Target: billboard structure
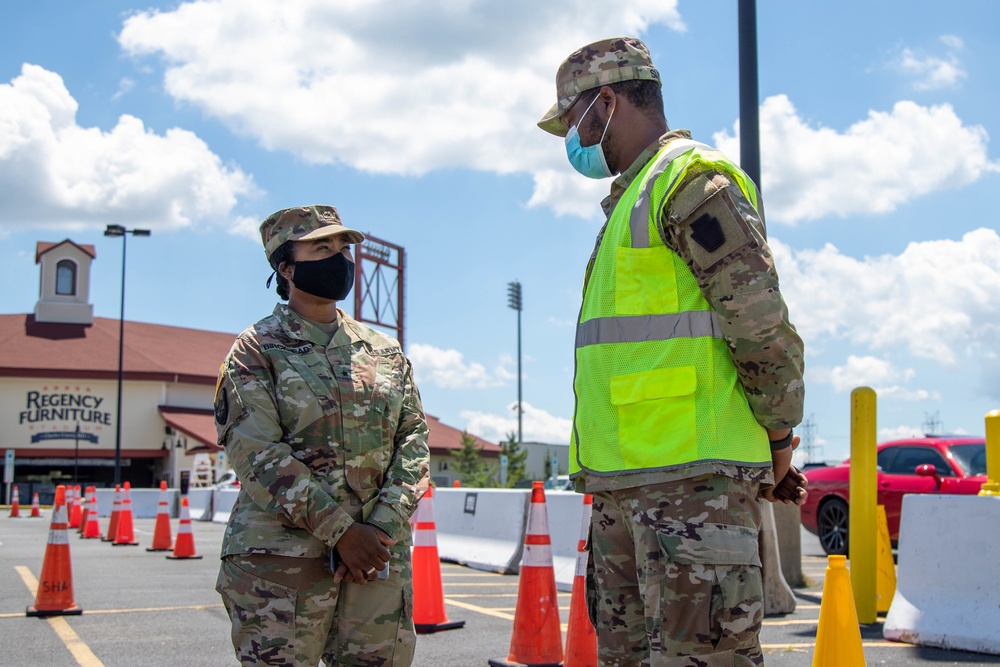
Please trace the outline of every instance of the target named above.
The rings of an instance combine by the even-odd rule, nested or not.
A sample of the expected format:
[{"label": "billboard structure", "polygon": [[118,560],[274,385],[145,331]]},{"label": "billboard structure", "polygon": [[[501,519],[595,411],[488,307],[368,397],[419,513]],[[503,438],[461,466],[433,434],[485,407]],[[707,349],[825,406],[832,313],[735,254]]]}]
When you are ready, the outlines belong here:
[{"label": "billboard structure", "polygon": [[357,247],[354,295],[354,317],[357,321],[387,329],[393,334],[405,351],[404,331],[405,327],[405,248],[366,234],[366,241]]}]

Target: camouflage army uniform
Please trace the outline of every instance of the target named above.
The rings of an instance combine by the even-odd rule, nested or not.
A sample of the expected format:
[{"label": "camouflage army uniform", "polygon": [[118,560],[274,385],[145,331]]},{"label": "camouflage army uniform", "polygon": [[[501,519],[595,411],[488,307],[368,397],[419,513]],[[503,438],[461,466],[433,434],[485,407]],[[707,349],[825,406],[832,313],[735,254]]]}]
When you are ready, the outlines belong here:
[{"label": "camouflage army uniform", "polygon": [[[591,533],[591,561],[588,573],[588,594],[597,632],[600,664],[606,667],[739,667],[764,664],[758,638],[763,616],[763,597],[757,541],[761,520],[759,492],[774,481],[772,468],[715,461],[698,461],[663,470],[594,475],[583,471],[577,478],[577,490],[594,494]],[[726,174],[713,171],[689,172],[664,206],[659,223],[662,242],[687,264],[716,314],[752,412],[760,425],[776,430],[795,426],[801,421],[803,396],[803,343],[788,319],[766,237],[763,218]],[[647,50],[639,41],[623,38],[585,47],[565,61],[558,76],[576,77],[580,91],[626,79],[659,80],[659,73],[638,75],[640,64],[652,69]],[[688,131],[667,131],[615,179],[602,207],[608,218],[624,193],[649,161],[670,141],[690,138]],[[714,255],[692,239],[692,226],[705,212],[717,218],[728,241]],[[567,133],[559,119],[580,95],[568,84],[539,126],[555,135]],[[733,206],[721,203],[723,192]]]},{"label": "camouflage army uniform", "polygon": [[[327,665],[402,666],[411,664],[414,646],[409,519],[428,483],[427,429],[410,364],[394,340],[359,323],[338,310],[340,325],[332,335],[279,303],[272,314],[246,330],[237,339],[222,368],[216,398],[216,420],[220,439],[242,485],[222,542],[222,565],[217,586],[233,622],[233,643],[243,664],[316,665],[321,655]],[[334,583],[328,559],[331,548],[353,522],[362,522],[379,527],[398,542],[390,548],[389,578],[364,584]]]}]

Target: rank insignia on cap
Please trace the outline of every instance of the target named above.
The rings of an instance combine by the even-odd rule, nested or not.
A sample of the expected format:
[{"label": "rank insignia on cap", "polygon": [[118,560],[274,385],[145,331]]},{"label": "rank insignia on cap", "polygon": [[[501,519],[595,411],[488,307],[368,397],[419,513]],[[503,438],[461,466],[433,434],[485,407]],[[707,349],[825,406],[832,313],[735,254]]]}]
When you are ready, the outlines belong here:
[{"label": "rank insignia on cap", "polygon": [[726,239],[718,218],[707,213],[705,213],[691,224],[692,233],[691,237],[710,254],[722,247]]}]

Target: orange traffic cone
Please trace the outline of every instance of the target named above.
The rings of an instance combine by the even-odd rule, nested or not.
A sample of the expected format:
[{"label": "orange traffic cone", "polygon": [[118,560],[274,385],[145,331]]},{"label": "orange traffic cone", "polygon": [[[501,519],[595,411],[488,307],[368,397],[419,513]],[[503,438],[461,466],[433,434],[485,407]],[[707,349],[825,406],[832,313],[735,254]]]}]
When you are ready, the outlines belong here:
[{"label": "orange traffic cone", "polygon": [[92,487],[86,524],[82,537],[85,539],[101,539],[101,537],[98,515],[98,506],[96,494],[96,487]]},{"label": "orange traffic cone", "polygon": [[445,613],[442,582],[433,508],[433,487],[430,487],[418,503],[414,525],[414,537],[412,557],[414,607],[413,618],[416,632],[422,634],[464,627],[465,621],[450,622]]},{"label": "orange traffic cone", "polygon": [[859,624],[849,571],[846,566],[846,555],[830,555],[825,575],[822,600],[812,667],[862,667],[866,666]]},{"label": "orange traffic cone", "polygon": [[39,496],[36,491],[33,495],[30,518],[41,518],[40,509]]},{"label": "orange traffic cone", "polygon": [[80,490],[80,485],[73,487],[68,487],[67,494],[72,493],[72,502],[68,502],[69,512],[69,528],[77,528],[81,525],[82,519],[82,504]]},{"label": "orange traffic cone", "polygon": [[586,573],[588,561],[587,541],[591,519],[593,498],[591,494],[585,494],[583,504],[581,537],[578,543],[578,552],[575,576],[573,584],[570,610],[568,622],[564,667],[597,667],[597,643],[596,632],[587,610],[586,591]]},{"label": "orange traffic cone", "polygon": [[107,532],[101,539],[106,542],[110,541],[112,542],[116,539],[120,517],[121,503],[121,486],[116,483],[113,503]]},{"label": "orange traffic cone", "polygon": [[169,507],[166,481],[161,481],[160,486],[160,495],[152,546],[146,549],[148,552],[167,551],[171,551],[173,542],[171,532]]},{"label": "orange traffic cone", "polygon": [[460,480],[456,479],[453,483],[453,488],[461,488],[461,484]]},{"label": "orange traffic cone", "polygon": [[111,546],[120,546],[124,545],[133,546],[140,544],[135,540],[134,533],[134,524],[130,492],[130,483],[126,480],[123,490],[117,534]]},{"label": "orange traffic cone", "polygon": [[177,537],[172,555],[167,555],[166,558],[171,559],[201,559],[203,556],[195,554],[195,549],[191,523],[188,499],[184,497],[181,504],[180,519]]},{"label": "orange traffic cone", "polygon": [[9,517],[12,518],[20,518],[20,507],[18,487],[14,486],[13,488],[11,505]]},{"label": "orange traffic cone", "polygon": [[524,548],[520,571],[518,594],[510,650],[507,661],[488,659],[489,667],[515,667],[522,664],[531,667],[561,666],[563,657],[561,630],[552,554],[543,486],[540,480],[533,483]]},{"label": "orange traffic cone", "polygon": [[90,511],[89,495],[94,491],[95,487],[89,486],[84,488],[82,499],[83,506],[80,524],[77,530],[78,536],[82,537],[86,528]]},{"label": "orange traffic cone", "polygon": [[66,502],[66,487],[60,484],[56,489],[55,501],[50,530],[34,606],[27,607],[26,616],[79,615],[83,610],[75,605],[73,592],[71,558],[68,536],[68,524]]}]

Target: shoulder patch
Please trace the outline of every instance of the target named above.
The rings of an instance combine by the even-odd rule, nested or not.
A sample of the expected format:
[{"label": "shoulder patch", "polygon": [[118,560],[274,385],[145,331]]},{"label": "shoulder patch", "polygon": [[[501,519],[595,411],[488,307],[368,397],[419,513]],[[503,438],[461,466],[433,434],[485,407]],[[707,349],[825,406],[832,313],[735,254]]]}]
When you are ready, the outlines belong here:
[{"label": "shoulder patch", "polygon": [[221,388],[221,390],[217,392],[215,403],[215,420],[220,425],[225,425],[228,419],[229,411],[228,396],[226,388]]},{"label": "shoulder patch", "polygon": [[725,242],[725,236],[718,218],[708,213],[705,213],[691,224],[692,235],[692,239],[708,252],[712,253],[721,247]]}]

